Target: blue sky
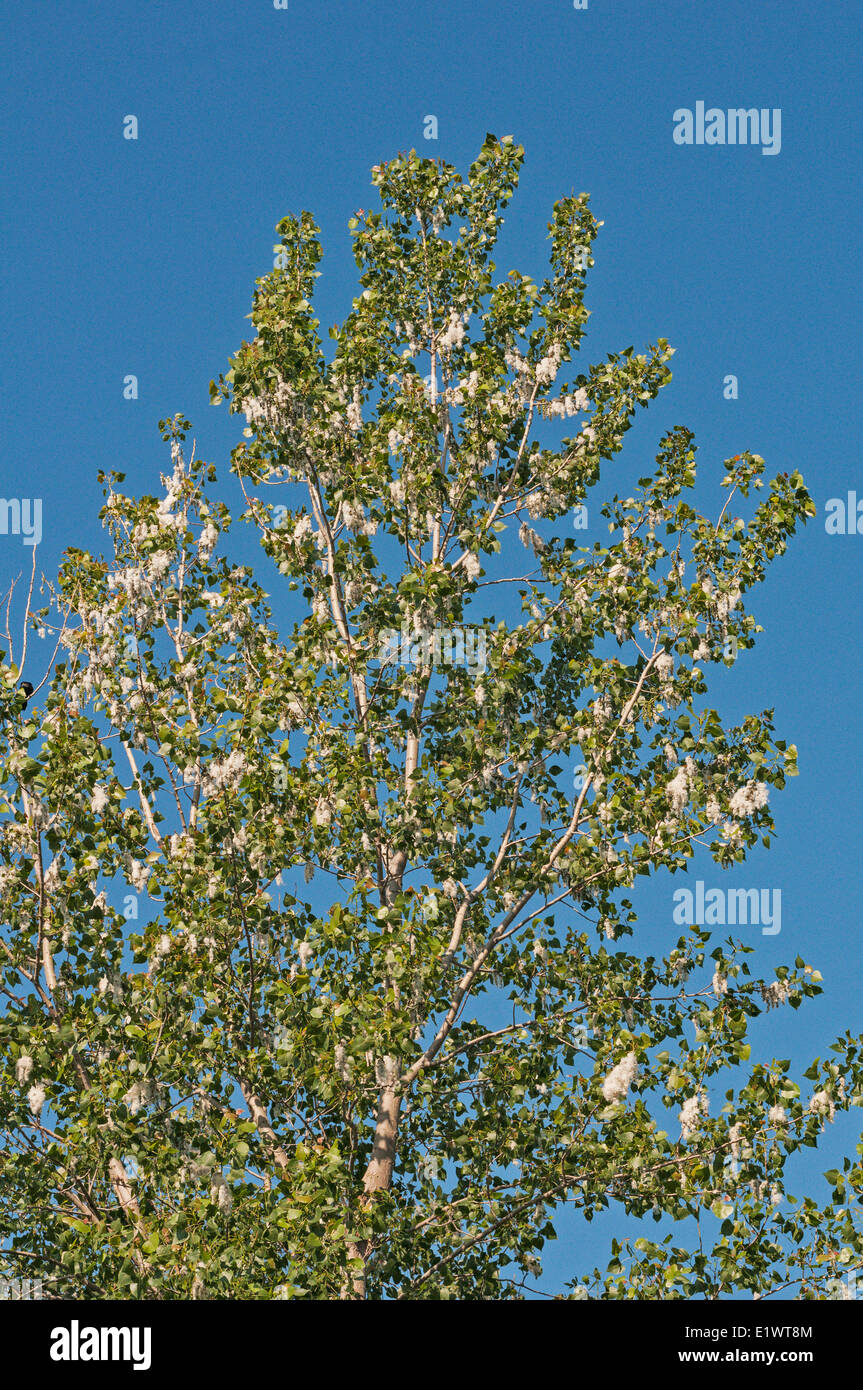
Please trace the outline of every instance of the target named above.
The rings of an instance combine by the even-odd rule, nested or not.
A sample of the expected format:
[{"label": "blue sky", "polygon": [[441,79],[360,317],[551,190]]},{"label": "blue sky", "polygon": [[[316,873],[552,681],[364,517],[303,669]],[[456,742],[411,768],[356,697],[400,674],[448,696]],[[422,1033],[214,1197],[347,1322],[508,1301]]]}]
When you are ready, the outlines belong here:
[{"label": "blue sky", "polygon": [[[764,969],[802,953],[823,971],[828,992],[806,1009],[771,1014],[763,1049],[804,1063],[846,1027],[860,1029],[860,637],[862,536],[825,534],[824,502],[863,489],[860,442],[859,10],[851,4],[820,6],[799,0],[732,0],[713,5],[683,0],[590,0],[586,11],[565,0],[369,0],[290,0],[287,12],[264,0],[154,0],[131,7],[81,0],[75,6],[5,0],[2,154],[8,189],[0,219],[3,253],[3,496],[44,500],[40,565],[50,575],[67,544],[100,550],[98,468],[124,469],[131,491],[154,491],[167,458],[155,422],[180,409],[192,420],[199,453],[217,463],[228,498],[236,496],[226,468],[240,422],[208,404],[208,386],[246,335],[253,280],[271,267],[275,222],[289,210],[311,209],[321,226],[325,252],[317,306],[323,329],[345,315],[357,283],[345,224],[358,207],[374,205],[369,166],[411,147],[466,168],[487,132],[514,135],[527,152],[520,188],[510,207],[496,265],[542,277],[547,221],[555,197],[587,189],[602,229],[589,285],[588,359],[664,336],[676,347],[673,383],[631,431],[620,465],[621,478],[647,471],[662,432],[680,422],[696,431],[704,501],[725,457],[748,448],[765,456],[770,472],[800,468],[820,509],[752,602],[765,631],[756,649],[714,680],[715,702],[728,720],[773,704],[780,734],[799,746],[801,774],[774,803],[779,834],[770,853],[756,855],[733,882],[782,888],[783,924],[779,937],[751,936]],[[768,157],[756,146],[679,146],[672,139],[674,110],[713,106],[781,109],[782,151]],[[651,886],[638,905],[658,948],[672,941],[670,883]],[[592,1231],[546,1262],[552,1286],[599,1253]],[[30,562],[20,537],[0,535],[0,590]],[[819,1169],[853,1129],[836,1124]],[[139,139],[123,140],[123,117],[138,116]],[[423,140],[424,117],[438,116],[439,140]],[[738,376],[739,400],[723,399],[723,378]],[[138,376],[139,399],[123,400],[123,379]],[[597,517],[585,541],[605,538]]]}]

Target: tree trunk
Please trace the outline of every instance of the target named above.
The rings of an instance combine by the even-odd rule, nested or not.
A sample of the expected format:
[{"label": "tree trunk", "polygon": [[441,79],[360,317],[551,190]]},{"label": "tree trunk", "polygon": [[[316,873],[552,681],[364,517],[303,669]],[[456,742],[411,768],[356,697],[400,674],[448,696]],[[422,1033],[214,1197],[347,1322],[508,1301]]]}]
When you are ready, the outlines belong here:
[{"label": "tree trunk", "polygon": [[[392,1182],[397,1144],[398,1126],[401,1098],[395,1091],[396,1069],[390,1058],[385,1060],[390,1066],[390,1075],[380,1093],[372,1154],[363,1178],[364,1195],[363,1206],[368,1209],[377,1192],[388,1189]],[[366,1280],[364,1272],[353,1275],[342,1291],[342,1298],[366,1299]],[[371,1241],[364,1241],[358,1244],[352,1242],[348,1247],[348,1258],[367,1260],[372,1248]]]}]

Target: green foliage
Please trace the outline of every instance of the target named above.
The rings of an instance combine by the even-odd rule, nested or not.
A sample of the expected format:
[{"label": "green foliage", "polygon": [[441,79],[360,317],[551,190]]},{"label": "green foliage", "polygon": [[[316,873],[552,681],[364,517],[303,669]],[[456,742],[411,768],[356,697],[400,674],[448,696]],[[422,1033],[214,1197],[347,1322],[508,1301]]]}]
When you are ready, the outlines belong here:
[{"label": "green foliage", "polygon": [[[604,504],[611,542],[580,549],[567,528],[634,420],[671,378],[666,341],[575,369],[588,315],[582,299],[598,228],[585,194],[556,203],[550,225],[550,273],[541,285],[515,272],[497,281],[491,254],[524,152],[489,135],[468,176],[410,153],[372,171],[383,209],[351,220],[361,291],[325,355],[311,301],[322,251],[309,213],[279,223],[279,267],[256,283],[254,329],[211,393],[248,421],[232,459],[274,583],[293,591],[296,622],[281,633],[255,575],[227,559],[228,507],[210,494],[215,472],[186,447],[187,420],[160,422],[173,464],[160,496],[127,497],[121,473],[105,476],[108,559],[70,550],[37,625],[56,629],[62,653],[42,694],[22,711],[11,654],[2,674],[0,905],[2,916],[0,1235],[9,1267],[67,1296],[132,1298],[513,1298],[535,1277],[562,1203],[588,1219],[614,1203],[622,1227],[651,1214],[675,1233],[614,1243],[607,1271],[579,1272],[571,1297],[709,1297],[783,1289],[814,1298],[860,1261],[859,1162],[831,1171],[832,1203],[794,1202],[785,1189],[786,1163],[860,1094],[860,1041],[847,1034],[800,1088],[784,1060],[750,1064],[749,1024],[765,1010],[819,994],[821,976],[801,959],[768,982],[751,978],[744,944],[691,929],[660,958],[622,948],[638,919],[630,890],[641,875],[685,869],[697,843],[730,866],[773,830],[767,795],[796,773],[796,748],[775,737],[770,710],[728,727],[706,702],[708,666],[754,644],[759,629],[744,600],[814,507],[799,475],[776,477],[748,520],[727,514],[731,497],[762,488],[763,459],[745,452],[725,463],[727,499],[716,520],[694,510],[695,448],[688,429],[672,429],[635,495]],[[381,660],[386,633],[451,635],[466,626],[485,637],[482,660],[441,665],[419,641],[410,663]],[[517,623],[488,612],[500,592],[523,608]]]}]

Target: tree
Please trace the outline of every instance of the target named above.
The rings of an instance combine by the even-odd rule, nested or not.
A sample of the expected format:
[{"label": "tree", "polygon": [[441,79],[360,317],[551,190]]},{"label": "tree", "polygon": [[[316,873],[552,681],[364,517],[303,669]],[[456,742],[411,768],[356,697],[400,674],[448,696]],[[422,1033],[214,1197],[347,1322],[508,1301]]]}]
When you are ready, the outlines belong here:
[{"label": "tree", "polygon": [[[614,1243],[606,1272],[574,1268],[570,1298],[716,1298],[739,1290],[822,1297],[860,1263],[859,1163],[847,1159],[827,1205],[786,1195],[785,1163],[860,1095],[860,1041],[847,1033],[800,1087],[781,1059],[749,1065],[748,1023],[764,1011],[818,994],[820,975],[800,958],[768,982],[750,977],[747,945],[692,926],[660,957],[623,946],[637,919],[630,892],[640,875],[684,871],[698,844],[728,868],[773,828],[767,796],[797,770],[795,747],[775,738],[770,710],[728,729],[705,701],[708,668],[753,645],[759,629],[744,600],[814,507],[799,474],[777,476],[746,522],[728,507],[763,486],[764,460],[746,451],[727,462],[718,521],[692,507],[696,449],[688,429],[672,429],[635,494],[603,505],[612,540],[579,547],[570,526],[635,417],[670,379],[668,343],[569,370],[585,331],[584,287],[598,225],[583,194],[554,204],[549,277],[494,279],[493,246],[524,152],[489,135],[464,182],[452,167],[408,154],[372,171],[384,209],[351,220],[362,290],[325,356],[311,302],[321,250],[310,214],[282,220],[277,268],[256,283],[254,328],[211,393],[248,421],[232,461],[287,616],[275,617],[251,569],[227,558],[230,515],[180,416],[160,424],[173,461],[161,496],[127,497],[120,472],[103,476],[109,560],[70,548],[45,608],[27,619],[56,634],[63,655],[23,708],[15,687],[25,667],[7,632],[2,757],[3,1080],[0,1227],[8,1270],[78,1298],[512,1298],[531,1287],[562,1203],[589,1219],[614,1202],[630,1240]],[[636,1219],[654,1214],[653,1242]]]}]

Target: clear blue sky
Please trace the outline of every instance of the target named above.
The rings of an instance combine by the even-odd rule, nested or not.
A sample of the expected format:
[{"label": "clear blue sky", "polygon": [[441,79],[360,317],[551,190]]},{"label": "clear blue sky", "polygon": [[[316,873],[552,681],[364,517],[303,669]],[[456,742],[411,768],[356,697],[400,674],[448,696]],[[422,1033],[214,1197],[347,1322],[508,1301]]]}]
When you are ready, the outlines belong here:
[{"label": "clear blue sky", "polygon": [[[764,455],[771,471],[801,469],[820,509],[752,603],[766,630],[757,648],[715,680],[716,703],[728,718],[775,704],[779,731],[799,746],[801,776],[776,798],[778,840],[734,877],[735,885],[781,887],[784,923],[779,938],[751,935],[765,969],[801,953],[823,970],[828,991],[817,1004],[771,1014],[763,1050],[804,1062],[847,1026],[861,1028],[860,715],[863,536],[824,534],[825,500],[863,488],[860,440],[860,9],[846,0],[724,0],[593,0],[580,12],[567,0],[290,0],[287,12],[264,0],[150,0],[134,5],[6,1],[3,7],[3,245],[2,495],[44,499],[42,565],[50,575],[67,544],[100,550],[98,468],[125,469],[132,491],[154,490],[166,459],[155,421],[180,409],[191,417],[200,453],[218,463],[228,496],[227,459],[239,422],[208,403],[208,385],[246,335],[253,279],[271,267],[274,223],[288,210],[311,209],[321,225],[326,252],[317,308],[324,329],[345,314],[356,284],[345,223],[357,208],[374,203],[368,168],[410,146],[466,167],[488,130],[523,143],[527,160],[497,259],[498,269],[543,274],[547,217],[554,197],[587,189],[603,226],[589,287],[588,357],[666,336],[676,348],[673,383],[630,433],[620,477],[643,473],[665,428],[681,422],[696,430],[703,479],[719,481],[721,459],[747,448]],[[706,106],[782,109],[782,148],[771,158],[756,147],[681,147],[672,140],[674,110]],[[641,897],[642,927],[662,950],[675,934],[667,880]],[[546,1268],[560,1282],[597,1251],[594,1231],[584,1245],[560,1247]],[[31,558],[20,537],[0,536],[0,590]],[[139,400],[123,400],[123,378],[139,377]],[[427,114],[439,118],[438,142],[422,139]],[[723,399],[723,377],[739,378],[739,400]],[[127,114],[139,118],[138,141],[121,137]]]}]

